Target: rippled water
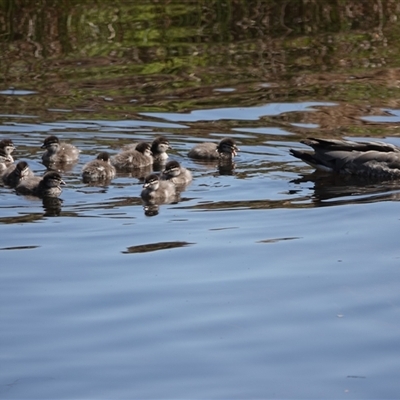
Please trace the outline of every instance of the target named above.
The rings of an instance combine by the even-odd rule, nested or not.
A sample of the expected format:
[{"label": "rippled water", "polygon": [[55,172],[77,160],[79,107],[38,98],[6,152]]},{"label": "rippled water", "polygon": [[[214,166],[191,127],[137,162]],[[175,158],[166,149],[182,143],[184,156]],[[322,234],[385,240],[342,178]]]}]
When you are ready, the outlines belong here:
[{"label": "rippled water", "polygon": [[[203,137],[192,137],[185,121],[192,119],[219,120],[237,114],[239,119],[250,121],[267,113],[312,111],[315,104],[293,103],[237,109],[217,109],[188,114],[147,114],[148,120],[95,121],[91,120],[26,123],[22,118],[1,126],[1,138],[13,137],[19,159],[26,159],[37,174],[46,170],[40,162],[40,145],[49,133],[76,144],[82,151],[79,163],[62,175],[67,184],[57,206],[18,196],[9,188],[0,188],[2,342],[2,367],[0,394],[4,398],[394,398],[398,392],[399,281],[399,188],[334,182],[326,177],[314,178],[309,168],[289,156],[288,149],[299,145],[292,132],[281,128],[234,128],[228,133],[238,141],[241,150],[232,171],[219,171],[216,165],[198,163],[187,158],[186,153],[199,140],[219,140],[226,132],[210,131]],[[115,153],[124,144],[137,139],[150,141],[160,133],[167,135],[173,148],[169,156],[193,171],[194,180],[177,203],[161,205],[156,216],[146,216],[140,198],[141,180],[122,173],[106,187],[84,185],[80,179],[81,166],[103,149]]]},{"label": "rippled water", "polygon": [[[122,1],[36,2],[11,0],[0,4],[0,139],[11,138],[16,145],[15,160],[26,160],[37,175],[46,171],[41,161],[43,139],[52,134],[81,148],[80,161],[61,173],[66,184],[58,202],[19,196],[11,189],[0,185],[0,295],[1,317],[0,342],[0,399],[391,399],[399,397],[400,270],[399,265],[400,184],[396,182],[372,182],[316,173],[288,152],[308,136],[382,140],[400,146],[398,130],[400,119],[399,7],[396,1],[344,2],[267,1]],[[149,209],[140,200],[142,181],[133,173],[120,173],[107,185],[85,185],[81,179],[81,167],[103,150],[115,154],[125,144],[142,140],[150,142],[162,133],[172,144],[170,156],[192,171],[194,179],[176,202]],[[236,139],[241,150],[232,169],[187,158],[188,149],[200,141],[218,141],[227,135]]]}]

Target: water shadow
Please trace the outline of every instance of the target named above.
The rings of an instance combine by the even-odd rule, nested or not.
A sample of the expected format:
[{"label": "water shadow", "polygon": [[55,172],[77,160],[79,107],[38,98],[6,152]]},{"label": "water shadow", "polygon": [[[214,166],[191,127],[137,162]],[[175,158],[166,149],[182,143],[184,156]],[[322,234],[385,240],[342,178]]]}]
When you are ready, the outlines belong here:
[{"label": "water shadow", "polygon": [[400,181],[396,180],[380,181],[368,179],[361,177],[348,176],[337,174],[330,174],[317,171],[310,174],[302,175],[301,177],[291,181],[291,183],[300,185],[304,183],[313,183],[313,192],[310,199],[315,206],[321,206],[343,204],[348,204],[367,203],[383,201],[396,201],[400,200]]},{"label": "water shadow", "polygon": [[165,242],[151,243],[142,245],[132,246],[128,247],[126,251],[122,251],[123,255],[124,254],[143,253],[169,249],[189,246],[195,244],[195,243],[186,242],[182,241],[174,241],[170,242]]}]

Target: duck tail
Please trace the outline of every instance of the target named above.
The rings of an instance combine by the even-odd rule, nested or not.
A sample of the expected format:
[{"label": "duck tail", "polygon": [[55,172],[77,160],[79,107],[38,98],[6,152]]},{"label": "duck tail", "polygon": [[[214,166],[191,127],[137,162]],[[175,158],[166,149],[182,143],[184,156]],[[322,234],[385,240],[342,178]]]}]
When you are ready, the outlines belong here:
[{"label": "duck tail", "polygon": [[327,170],[331,171],[332,169],[321,163],[321,161],[316,158],[314,153],[310,153],[308,152],[291,149],[290,150],[290,154],[297,158],[302,160],[303,161],[316,169],[327,171]]}]

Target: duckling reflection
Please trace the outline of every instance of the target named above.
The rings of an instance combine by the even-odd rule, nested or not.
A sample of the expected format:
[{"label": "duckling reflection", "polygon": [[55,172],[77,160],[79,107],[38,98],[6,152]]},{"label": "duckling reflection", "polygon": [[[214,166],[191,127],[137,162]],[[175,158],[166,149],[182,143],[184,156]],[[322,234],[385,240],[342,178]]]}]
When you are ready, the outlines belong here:
[{"label": "duckling reflection", "polygon": [[135,168],[128,170],[118,170],[117,168],[117,172],[116,176],[120,177],[129,178],[135,178],[140,180],[143,182],[146,176],[152,173],[153,169],[152,165],[150,165],[145,167],[139,168]]},{"label": "duckling reflection", "polygon": [[42,201],[44,212],[44,216],[58,216],[61,214],[62,206],[62,201],[60,198],[56,197],[43,197]]},{"label": "duckling reflection", "polygon": [[59,140],[57,136],[51,135],[46,138],[41,148],[46,149],[42,156],[42,161],[45,166],[51,166],[55,164],[63,164],[74,163],[78,160],[80,151],[73,145]]},{"label": "duckling reflection", "polygon": [[144,214],[149,217],[155,216],[159,214],[159,205],[157,204],[146,204],[143,206],[144,212]]}]

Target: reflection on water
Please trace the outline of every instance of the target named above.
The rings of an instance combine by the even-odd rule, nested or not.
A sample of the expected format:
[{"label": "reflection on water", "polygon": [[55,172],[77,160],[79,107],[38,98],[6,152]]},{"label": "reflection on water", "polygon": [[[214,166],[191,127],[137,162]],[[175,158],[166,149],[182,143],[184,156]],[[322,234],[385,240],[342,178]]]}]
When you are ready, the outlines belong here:
[{"label": "reflection on water", "polygon": [[0,250],[19,250],[34,249],[40,246],[14,246],[16,247],[12,247],[0,248]]},{"label": "reflection on water", "polygon": [[46,197],[42,199],[43,202],[44,216],[58,216],[61,214],[62,200],[58,198],[50,197]]},{"label": "reflection on water", "polygon": [[[0,139],[11,137],[17,146],[15,159],[27,161],[36,174],[44,174],[40,146],[47,135],[57,135],[81,149],[79,162],[61,171],[66,184],[60,199],[30,199],[0,185],[0,224],[2,329],[0,335],[4,368],[0,377],[0,397],[42,399],[73,398],[185,399],[190,398],[394,398],[398,396],[399,298],[399,188],[397,182],[368,182],[335,175],[310,174],[310,168],[288,154],[304,136],[370,138],[396,143],[399,103],[399,9],[396,1],[342,2],[267,1],[101,1],[39,2],[11,0],[0,4]],[[102,150],[115,154],[127,143],[152,140],[164,134],[173,146],[169,156],[191,171],[194,179],[175,203],[144,205],[140,196],[145,172],[119,172],[113,180],[96,185],[82,183],[81,167]],[[217,142],[228,135],[236,140],[241,150],[233,165],[198,162],[186,157],[190,148],[199,141]]]},{"label": "reflection on water", "polygon": [[151,243],[143,245],[135,246],[131,246],[127,248],[127,250],[122,252],[123,254],[142,253],[151,252],[161,250],[176,248],[188,246],[193,245],[193,243],[181,242],[160,242],[158,243]]},{"label": "reflection on water", "polygon": [[347,204],[365,203],[381,201],[396,201],[400,200],[400,182],[395,180],[383,181],[372,180],[360,177],[356,177],[339,174],[332,174],[315,172],[290,181],[293,183],[300,186],[304,183],[312,183],[313,185],[310,189],[312,196],[312,202],[315,206],[322,205]]}]

